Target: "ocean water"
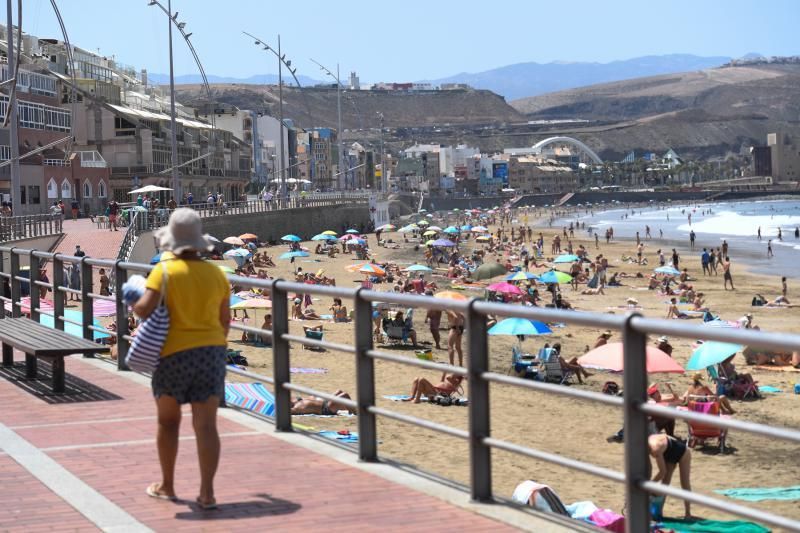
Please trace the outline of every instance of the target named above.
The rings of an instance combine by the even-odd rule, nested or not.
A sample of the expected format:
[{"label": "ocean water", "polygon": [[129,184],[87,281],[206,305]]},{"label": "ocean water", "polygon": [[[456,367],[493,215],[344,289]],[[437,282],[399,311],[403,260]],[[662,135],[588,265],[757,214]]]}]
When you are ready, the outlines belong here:
[{"label": "ocean water", "polygon": [[[688,249],[690,230],[696,233],[695,251],[696,258],[682,254],[682,263],[699,268],[699,258],[703,247],[720,247],[724,239],[728,244],[734,277],[736,262],[747,264],[753,272],[800,279],[800,238],[795,238],[795,229],[800,227],[800,200],[765,200],[761,201],[653,205],[640,208],[582,212],[576,216],[556,221],[553,228],[564,226],[577,219],[598,230],[602,239],[607,228],[612,226],[616,237],[635,238],[637,230],[646,244],[646,254],[653,255],[659,247],[669,250],[676,244]],[[767,259],[767,243],[771,239],[774,257]],[[648,242],[645,238],[645,229],[649,224],[652,239]],[[762,237],[761,241],[756,237],[760,226]],[[779,227],[782,232],[782,241],[777,238]],[[663,238],[659,236],[659,230],[663,231]]]}]

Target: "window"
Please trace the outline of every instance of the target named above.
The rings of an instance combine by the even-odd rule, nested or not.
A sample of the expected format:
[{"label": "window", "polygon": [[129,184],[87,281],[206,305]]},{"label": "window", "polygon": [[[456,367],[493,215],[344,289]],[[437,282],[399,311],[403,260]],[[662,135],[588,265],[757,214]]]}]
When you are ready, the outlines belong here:
[{"label": "window", "polygon": [[83,197],[86,198],[91,198],[92,196],[92,188],[91,183],[87,180],[85,180],[83,184]]},{"label": "window", "polygon": [[40,204],[40,186],[28,186],[28,196],[29,204],[36,205]]},{"label": "window", "polygon": [[47,190],[47,195],[48,199],[58,199],[58,188],[54,179],[52,178],[48,181]]},{"label": "window", "polygon": [[98,185],[98,197],[101,198],[106,198],[107,196],[107,192],[105,183],[101,180]]},{"label": "window", "polygon": [[73,198],[72,197],[72,188],[68,180],[65,179],[62,183],[61,186],[61,197],[65,199]]},{"label": "window", "polygon": [[24,205],[24,204],[28,203],[26,201],[26,187],[24,186],[20,186],[20,203]]}]

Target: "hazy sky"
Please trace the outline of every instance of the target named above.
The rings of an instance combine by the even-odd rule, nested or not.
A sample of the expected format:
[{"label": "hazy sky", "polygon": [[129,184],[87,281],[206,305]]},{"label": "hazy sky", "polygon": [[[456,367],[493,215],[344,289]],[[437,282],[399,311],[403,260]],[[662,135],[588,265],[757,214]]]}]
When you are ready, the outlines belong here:
[{"label": "hazy sky", "polygon": [[[408,0],[397,2],[377,0],[314,0],[298,1],[250,0],[172,0],[172,8],[185,23],[208,74],[242,77],[276,72],[274,57],[261,51],[240,32],[248,31],[275,45],[280,32],[284,51],[298,68],[298,74],[322,78],[311,57],[332,68],[339,62],[343,76],[355,69],[363,81],[401,81],[438,78],[462,72],[476,72],[518,62],[583,61],[605,62],[652,54],[684,53],[738,57],[750,52],[772,55],[799,55],[800,0],[671,0],[664,2],[633,0],[572,0],[565,2],[530,0]],[[161,73],[168,72],[166,15],[145,0],[58,0],[72,43],[116,57],[118,61]],[[49,0],[24,0],[23,30],[40,37],[61,37]],[[176,74],[192,74],[198,72],[183,42],[175,41]]]}]

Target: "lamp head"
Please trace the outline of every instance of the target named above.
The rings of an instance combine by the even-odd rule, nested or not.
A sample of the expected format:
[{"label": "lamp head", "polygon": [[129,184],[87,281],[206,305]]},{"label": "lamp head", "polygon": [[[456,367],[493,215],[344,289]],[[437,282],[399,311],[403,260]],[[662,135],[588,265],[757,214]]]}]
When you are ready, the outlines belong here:
[{"label": "lamp head", "polygon": [[258,40],[256,40],[255,43],[255,45],[261,45],[262,43]]}]

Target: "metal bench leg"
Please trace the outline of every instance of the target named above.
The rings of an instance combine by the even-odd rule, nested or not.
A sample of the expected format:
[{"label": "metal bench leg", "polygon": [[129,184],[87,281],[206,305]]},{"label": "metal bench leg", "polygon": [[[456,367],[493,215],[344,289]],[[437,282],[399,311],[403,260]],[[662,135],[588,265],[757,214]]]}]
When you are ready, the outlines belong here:
[{"label": "metal bench leg", "polygon": [[26,378],[33,379],[37,378],[38,373],[38,369],[37,360],[36,356],[26,354]]},{"label": "metal bench leg", "polygon": [[57,393],[61,393],[65,392],[65,363],[63,355],[62,357],[55,357],[52,362],[51,369],[52,367],[52,384],[53,392]]},{"label": "metal bench leg", "polygon": [[14,362],[13,359],[13,346],[3,343],[2,346],[2,362],[3,366],[8,367],[12,367]]}]

